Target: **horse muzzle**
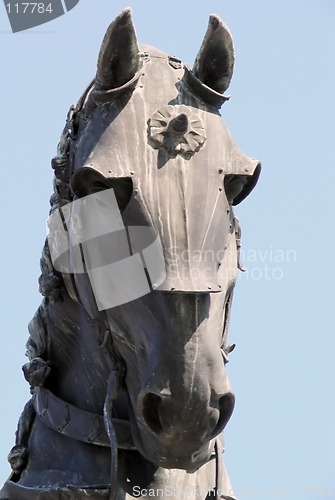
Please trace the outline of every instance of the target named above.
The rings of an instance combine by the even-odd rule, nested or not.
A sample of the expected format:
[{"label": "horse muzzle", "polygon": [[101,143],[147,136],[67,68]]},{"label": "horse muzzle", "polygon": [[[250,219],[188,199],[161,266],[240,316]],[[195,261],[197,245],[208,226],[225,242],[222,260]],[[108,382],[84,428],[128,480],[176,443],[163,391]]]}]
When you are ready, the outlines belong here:
[{"label": "horse muzzle", "polygon": [[138,413],[135,426],[133,425],[134,442],[143,456],[161,467],[182,469],[188,472],[194,472],[209,460],[213,451],[211,443],[215,437],[221,433],[230,418],[233,411],[235,399],[233,394],[229,392],[209,402],[200,401],[197,397],[191,397],[189,403],[185,404],[176,398],[172,398],[168,391],[158,393],[146,391],[139,396],[138,403]]}]

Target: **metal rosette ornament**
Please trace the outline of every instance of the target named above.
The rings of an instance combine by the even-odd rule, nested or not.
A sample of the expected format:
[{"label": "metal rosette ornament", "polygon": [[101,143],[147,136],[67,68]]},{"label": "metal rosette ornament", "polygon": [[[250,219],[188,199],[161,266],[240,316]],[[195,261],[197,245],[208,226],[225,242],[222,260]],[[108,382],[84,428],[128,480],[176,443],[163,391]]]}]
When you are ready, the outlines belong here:
[{"label": "metal rosette ornament", "polygon": [[166,105],[159,110],[148,120],[148,133],[150,142],[154,148],[164,151],[172,158],[176,158],[178,154],[186,159],[190,159],[203,145],[207,138],[205,132],[203,123],[199,116],[191,109],[183,105]]}]

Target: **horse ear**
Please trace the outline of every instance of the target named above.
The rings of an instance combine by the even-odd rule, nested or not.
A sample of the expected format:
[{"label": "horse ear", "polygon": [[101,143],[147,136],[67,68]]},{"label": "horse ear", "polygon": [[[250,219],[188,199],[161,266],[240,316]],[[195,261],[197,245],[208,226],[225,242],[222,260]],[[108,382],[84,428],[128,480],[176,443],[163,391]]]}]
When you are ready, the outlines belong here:
[{"label": "horse ear", "polygon": [[110,25],[107,30],[101,46],[98,58],[96,81],[101,88],[108,89],[117,88],[123,85],[132,79],[138,70],[140,59],[139,50],[136,33],[131,14],[131,9],[127,8],[120,13]]},{"label": "horse ear", "polygon": [[234,60],[234,50],[232,37],[228,28],[219,17],[215,15],[211,15],[209,19],[208,29],[205,35],[202,45],[194,63],[193,72],[202,83],[219,93],[223,94],[229,86],[233,74]]}]

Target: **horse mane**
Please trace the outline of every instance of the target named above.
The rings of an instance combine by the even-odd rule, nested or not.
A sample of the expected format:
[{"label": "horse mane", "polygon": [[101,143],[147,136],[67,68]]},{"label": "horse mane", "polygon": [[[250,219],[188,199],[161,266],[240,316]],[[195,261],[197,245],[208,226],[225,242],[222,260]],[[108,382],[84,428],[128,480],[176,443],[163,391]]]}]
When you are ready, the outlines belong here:
[{"label": "horse mane", "polygon": [[[65,295],[71,298],[65,285],[63,275],[55,269],[51,257],[48,242],[46,238],[42,251],[40,262],[41,274],[38,281],[39,285],[39,291],[43,297],[42,302],[28,326],[29,338],[26,344],[27,351],[26,354],[30,360],[34,358],[46,357],[48,350],[48,327],[49,305],[62,300]],[[53,192],[50,198],[50,207],[49,216],[55,211],[61,207],[73,201],[73,194],[70,187],[70,180],[72,172],[72,146],[77,137],[78,127],[78,116],[84,106],[85,100],[90,91],[93,86],[94,80],[87,87],[76,105],[72,105],[68,112],[65,125],[58,144],[56,156],[51,159],[51,166],[54,171],[53,186]],[[59,321],[54,316],[54,328],[57,329],[57,322],[59,328],[66,328],[70,338],[71,334],[76,330],[76,326],[70,319],[64,309],[64,313]]]}]

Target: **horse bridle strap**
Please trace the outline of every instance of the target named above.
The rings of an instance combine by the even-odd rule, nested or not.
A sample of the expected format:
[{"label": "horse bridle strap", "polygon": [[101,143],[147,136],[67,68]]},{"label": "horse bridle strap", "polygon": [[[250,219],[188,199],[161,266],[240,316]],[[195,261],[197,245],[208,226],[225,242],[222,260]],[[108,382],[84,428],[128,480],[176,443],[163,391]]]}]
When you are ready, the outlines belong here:
[{"label": "horse bridle strap", "polygon": [[[105,428],[103,416],[85,411],[74,406],[62,400],[47,389],[43,387],[34,387],[33,403],[36,413],[39,417],[46,425],[64,436],[87,443],[106,447],[110,447],[110,443],[108,435]],[[118,447],[122,449],[132,450],[136,449],[132,438],[129,421],[112,418],[112,423],[117,437]]]}]

